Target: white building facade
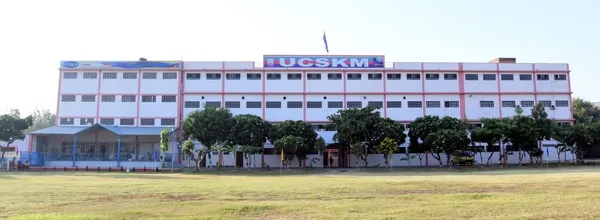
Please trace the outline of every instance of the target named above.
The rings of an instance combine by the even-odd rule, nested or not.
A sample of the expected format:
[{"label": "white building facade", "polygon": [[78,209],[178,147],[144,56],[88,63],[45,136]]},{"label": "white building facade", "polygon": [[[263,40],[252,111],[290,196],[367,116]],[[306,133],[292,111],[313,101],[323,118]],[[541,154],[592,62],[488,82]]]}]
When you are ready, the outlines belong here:
[{"label": "white building facade", "polygon": [[[382,115],[407,124],[416,118],[426,115],[451,116],[476,123],[483,117],[509,117],[515,115],[515,107],[521,107],[527,115],[536,103],[544,103],[549,117],[561,122],[573,122],[569,65],[557,63],[516,63],[514,58],[503,58],[483,63],[392,62],[386,64],[384,56],[307,56],[271,55],[263,57],[263,66],[250,62],[152,61],[123,62],[85,61],[62,61],[59,71],[59,85],[57,101],[57,126],[32,133],[29,143],[29,151],[68,156],[68,161],[64,156],[45,160],[44,164],[79,166],[86,164],[106,166],[123,166],[121,160],[136,166],[149,165],[154,162],[160,131],[165,128],[176,130],[189,113],[211,105],[229,109],[234,114],[253,114],[273,123],[289,120],[303,120],[318,127],[327,123],[327,116],[347,108],[360,108],[369,105],[379,107]],[[266,164],[272,167],[280,166],[279,157],[266,149],[256,164]],[[353,159],[336,153],[336,166],[354,166]],[[552,143],[545,143],[549,161],[559,160]],[[231,156],[219,156],[222,164],[232,166],[236,163]],[[175,148],[168,157],[183,163]],[[383,156],[374,155],[370,165],[383,162]],[[331,132],[320,131],[327,141],[331,144]],[[423,160],[429,165],[435,164],[430,154]],[[393,161],[393,165],[407,165],[405,161]],[[311,155],[323,161],[323,155]],[[313,166],[323,166],[321,161]],[[75,136],[81,136],[77,144]],[[412,161],[413,166],[420,161]]]}]

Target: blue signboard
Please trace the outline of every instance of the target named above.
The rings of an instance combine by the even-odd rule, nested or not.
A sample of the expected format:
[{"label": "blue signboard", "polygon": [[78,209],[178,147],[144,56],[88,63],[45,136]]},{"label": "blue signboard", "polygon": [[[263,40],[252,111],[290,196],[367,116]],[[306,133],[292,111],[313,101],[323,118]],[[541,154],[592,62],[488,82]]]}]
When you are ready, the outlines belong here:
[{"label": "blue signboard", "polygon": [[130,69],[153,68],[180,68],[180,61],[61,61],[61,68],[77,69],[96,68],[111,68]]},{"label": "blue signboard", "polygon": [[263,60],[265,68],[385,68],[385,61],[384,56],[269,56],[265,55]]}]

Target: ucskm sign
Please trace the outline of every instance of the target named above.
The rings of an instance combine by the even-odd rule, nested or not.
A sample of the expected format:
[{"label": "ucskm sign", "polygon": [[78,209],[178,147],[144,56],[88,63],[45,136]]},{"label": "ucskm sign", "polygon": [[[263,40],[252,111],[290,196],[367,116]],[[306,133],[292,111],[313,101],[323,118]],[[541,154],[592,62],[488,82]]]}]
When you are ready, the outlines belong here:
[{"label": "ucskm sign", "polygon": [[264,60],[264,66],[268,68],[384,68],[384,59],[382,56],[362,57],[292,57],[290,56],[286,57],[266,56]]}]

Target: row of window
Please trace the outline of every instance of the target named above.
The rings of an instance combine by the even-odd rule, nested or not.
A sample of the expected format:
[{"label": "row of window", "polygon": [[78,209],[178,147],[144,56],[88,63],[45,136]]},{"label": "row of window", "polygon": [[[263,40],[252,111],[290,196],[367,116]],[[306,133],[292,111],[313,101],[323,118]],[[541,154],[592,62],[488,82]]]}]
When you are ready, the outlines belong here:
[{"label": "row of window", "polygon": [[[443,74],[433,73],[428,73],[424,75],[426,80],[440,80],[442,75],[444,80],[457,80],[459,76],[455,73],[447,73]],[[496,80],[496,74],[465,74],[465,80],[479,80],[479,75],[482,75],[482,79],[494,81]],[[321,80],[325,74],[319,73],[307,73],[306,78],[308,80]],[[282,80],[282,74],[280,73],[266,73],[266,80]],[[186,73],[186,80],[198,80],[202,79],[202,73]],[[370,73],[366,75],[368,80],[382,80],[384,74],[380,73]],[[327,73],[326,76],[327,80],[342,80],[342,73]],[[387,73],[386,76],[387,80],[402,80],[402,73]],[[243,77],[241,73],[227,73],[225,77],[228,80],[239,80]],[[259,73],[246,73],[246,80],[261,80],[262,75]],[[299,73],[286,73],[287,80],[301,80],[303,75]],[[221,80],[221,73],[206,73],[206,80]],[[362,80],[362,73],[347,73],[347,80]],[[406,80],[421,80],[421,74],[417,73],[406,73]],[[515,80],[515,74],[499,74],[502,81],[510,81]],[[520,81],[532,81],[532,74],[517,74]],[[550,74],[537,74],[537,80],[550,80]],[[554,80],[566,80],[566,74],[554,74]]]},{"label": "row of window", "polygon": [[[157,95],[141,95],[141,102],[157,102]],[[116,95],[101,95],[100,102],[116,102]],[[76,95],[61,95],[61,102],[76,102]],[[96,95],[81,95],[81,102],[96,102]],[[121,95],[121,102],[136,102],[136,95]],[[163,95],[160,100],[163,102],[176,102],[176,95]]]},{"label": "row of window", "polygon": [[[330,101],[326,102],[318,101],[306,101],[306,108],[326,108],[343,109],[343,101]],[[200,101],[186,101],[184,104],[184,108],[216,107],[220,107],[222,106],[220,101],[209,101],[201,103]],[[557,100],[553,106],[551,101],[537,101],[547,107],[569,107],[569,101],[565,100]],[[241,108],[243,102],[237,101],[226,101],[224,107],[230,109]],[[303,101],[285,101],[286,108],[303,108]],[[262,108],[262,101],[245,101],[245,108]],[[406,101],[406,108],[423,108],[423,101]],[[442,101],[425,101],[425,108],[442,108]],[[265,101],[265,108],[282,108],[282,102],[278,101]],[[347,108],[363,108],[363,101],[347,101],[346,104]],[[459,101],[443,101],[444,108],[457,108],[460,106]],[[402,101],[387,101],[386,104],[387,108],[402,108]],[[495,101],[482,101],[480,103],[480,108],[491,108],[495,107]],[[368,101],[366,106],[372,106],[378,108],[383,108],[383,101]],[[508,100],[509,101],[502,101],[502,107],[517,107],[517,102]],[[534,107],[534,101],[520,101],[520,107]]]},{"label": "row of window", "polygon": [[[158,72],[142,72],[142,79],[158,79]],[[129,79],[134,80],[138,78],[138,72],[124,72],[121,79]],[[102,72],[102,79],[118,79],[118,75],[117,72]],[[98,72],[83,72],[82,77],[84,79],[98,79]],[[64,72],[62,79],[77,79],[79,74],[78,72]],[[162,79],[177,79],[177,72],[162,72]]]},{"label": "row of window", "polygon": [[[135,119],[131,118],[121,118],[119,121],[119,125],[124,126],[131,126],[135,125]],[[139,124],[143,126],[154,126],[156,121],[155,119],[149,118],[141,118]],[[91,125],[95,124],[95,118],[79,118],[79,125]],[[75,118],[60,118],[59,125],[75,125]],[[165,126],[172,126],[176,124],[176,119],[160,119],[160,125]],[[115,118],[101,118],[98,124],[111,125],[115,125]]]}]

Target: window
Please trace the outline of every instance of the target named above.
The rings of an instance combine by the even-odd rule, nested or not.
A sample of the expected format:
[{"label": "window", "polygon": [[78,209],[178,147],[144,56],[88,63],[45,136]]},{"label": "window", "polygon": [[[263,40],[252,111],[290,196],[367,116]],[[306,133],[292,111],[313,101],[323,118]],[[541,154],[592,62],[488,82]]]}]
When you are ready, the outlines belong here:
[{"label": "window", "polygon": [[422,108],[422,102],[420,101],[407,101],[407,107],[410,108]]},{"label": "window", "polygon": [[303,103],[299,101],[288,101],[287,104],[287,108],[302,108],[302,105]]},{"label": "window", "polygon": [[157,73],[155,72],[143,72],[142,77],[142,79],[157,79]]},{"label": "window", "polygon": [[554,77],[555,80],[565,80],[567,79],[566,74],[555,74]]},{"label": "window", "polygon": [[64,102],[75,102],[76,98],[76,96],[74,95],[62,95],[61,97],[61,101]]},{"label": "window", "polygon": [[124,72],[123,75],[123,79],[137,79],[137,73],[135,72]]},{"label": "window", "polygon": [[121,98],[121,102],[136,102],[136,96],[134,95],[122,95]]},{"label": "window", "polygon": [[175,119],[161,119],[161,125],[164,126],[168,126],[175,125]]},{"label": "window", "polygon": [[260,80],[262,78],[260,73],[247,73],[247,80]]},{"label": "window", "polygon": [[328,76],[328,80],[341,80],[342,78],[342,74],[338,73],[329,73],[327,74]]},{"label": "window", "polygon": [[440,77],[439,74],[428,73],[427,75],[426,73],[426,80],[439,80]]},{"label": "window", "polygon": [[564,100],[558,101],[559,100],[555,101],[556,105],[556,107],[569,107],[569,101]]},{"label": "window", "polygon": [[275,101],[267,101],[266,104],[266,108],[281,108],[281,102]]},{"label": "window", "polygon": [[328,108],[343,108],[343,102],[339,101],[329,101],[327,105]]},{"label": "window", "polygon": [[401,108],[402,106],[402,102],[400,101],[387,101],[387,108]]},{"label": "window", "polygon": [[174,95],[164,95],[161,97],[161,101],[164,102],[176,102],[176,96]]},{"label": "window", "polygon": [[323,74],[319,73],[310,73],[308,74],[307,75],[307,80],[321,80],[321,75]]},{"label": "window", "polygon": [[239,73],[227,73],[226,75],[226,79],[229,80],[240,80],[241,78],[241,74]]},{"label": "window", "polygon": [[510,81],[514,80],[514,74],[501,74],[501,80],[506,81]]},{"label": "window", "polygon": [[77,79],[77,77],[78,73],[76,72],[64,72],[63,75],[63,79]]},{"label": "window", "polygon": [[514,107],[512,108],[516,107],[516,101],[502,101],[502,107]]},{"label": "window", "polygon": [[465,80],[478,80],[478,74],[465,74]]},{"label": "window", "polygon": [[185,101],[184,104],[184,108],[200,108],[200,102],[198,101]]},{"label": "window", "polygon": [[101,102],[115,102],[116,98],[115,95],[102,95],[101,98]]},{"label": "window", "polygon": [[361,74],[359,73],[348,73],[347,76],[347,80],[361,80]]},{"label": "window", "polygon": [[61,125],[74,125],[74,118],[60,118],[59,123]]},{"label": "window", "polygon": [[140,125],[144,125],[149,126],[147,125],[151,126],[155,124],[155,119],[140,119]]},{"label": "window", "polygon": [[420,74],[409,73],[408,75],[407,73],[407,80],[420,80]]},{"label": "window", "polygon": [[84,72],[83,75],[83,79],[97,79],[97,73],[95,72]]},{"label": "window", "polygon": [[534,101],[521,101],[520,104],[521,102],[521,107],[533,107],[534,105]]},{"label": "window", "polygon": [[206,75],[207,80],[221,80],[221,73],[207,73]]},{"label": "window", "polygon": [[103,79],[117,79],[117,73],[115,72],[104,72],[102,73]]},{"label": "window", "polygon": [[114,123],[115,119],[113,118],[101,118],[100,120],[100,124],[109,125],[114,125]]},{"label": "window", "polygon": [[494,106],[494,101],[480,101],[480,107],[483,108],[493,108]]},{"label": "window", "polygon": [[156,102],[156,96],[148,95],[143,95],[141,99],[142,102]]},{"label": "window", "polygon": [[362,102],[360,101],[348,101],[347,104],[347,108],[362,108]]},{"label": "window", "polygon": [[519,79],[522,81],[531,81],[532,79],[532,75],[530,74],[519,74]]},{"label": "window", "polygon": [[320,101],[308,101],[306,105],[307,108],[322,108],[322,102]]},{"label": "window", "polygon": [[164,72],[162,75],[162,79],[177,79],[177,73],[175,72]]},{"label": "window", "polygon": [[440,108],[441,106],[441,105],[440,101],[426,101],[426,107],[429,108]]},{"label": "window", "polygon": [[300,80],[302,79],[302,75],[299,73],[288,73],[287,75],[287,79],[290,80]]},{"label": "window", "polygon": [[82,97],[81,101],[84,102],[95,102],[95,97],[97,96],[93,95],[82,95]]},{"label": "window", "polygon": [[241,107],[241,103],[238,101],[226,101],[225,104],[225,108],[231,109],[232,108],[239,108]]},{"label": "window", "polygon": [[186,75],[186,79],[189,80],[200,80],[201,78],[201,74],[199,73],[187,73]]},{"label": "window", "polygon": [[397,73],[388,73],[387,76],[387,80],[401,80],[401,74]]},{"label": "window", "polygon": [[383,102],[381,101],[368,101],[367,106],[371,106],[375,108],[379,108],[379,109],[383,108]]},{"label": "window", "polygon": [[382,78],[382,74],[380,73],[369,73],[368,76],[368,80],[381,80]]},{"label": "window", "polygon": [[552,101],[539,101],[537,102],[543,104],[544,107],[551,107],[552,105]]},{"label": "window", "polygon": [[267,80],[281,80],[281,74],[275,73],[268,73],[267,76]]},{"label": "window", "polygon": [[129,125],[131,126],[134,125],[135,121],[134,119],[120,119],[120,125],[126,126]]},{"label": "window", "polygon": [[457,80],[457,74],[444,74],[444,80]]},{"label": "window", "polygon": [[247,101],[246,104],[246,108],[262,108],[262,102],[258,101]]},{"label": "window", "polygon": [[494,74],[483,74],[483,80],[488,81],[495,81],[496,79],[496,75]]},{"label": "window", "polygon": [[80,125],[90,125],[94,124],[94,118],[81,118],[80,121]]},{"label": "window", "polygon": [[445,101],[444,104],[445,108],[458,108],[459,106],[459,101]]},{"label": "window", "polygon": [[209,101],[205,102],[205,108],[221,108],[221,102],[219,101]]},{"label": "window", "polygon": [[540,74],[538,75],[537,76],[537,80],[541,80],[546,81],[544,80],[549,80],[549,75],[547,74]]}]

